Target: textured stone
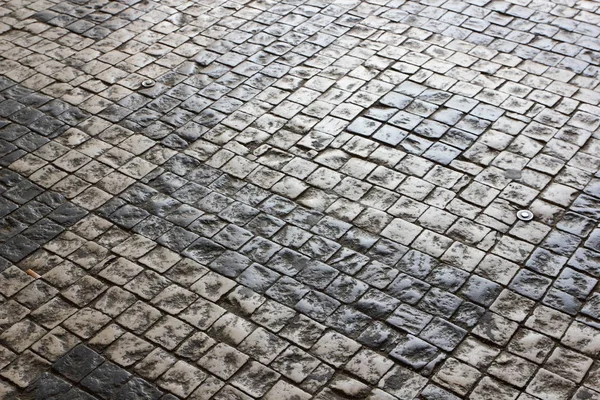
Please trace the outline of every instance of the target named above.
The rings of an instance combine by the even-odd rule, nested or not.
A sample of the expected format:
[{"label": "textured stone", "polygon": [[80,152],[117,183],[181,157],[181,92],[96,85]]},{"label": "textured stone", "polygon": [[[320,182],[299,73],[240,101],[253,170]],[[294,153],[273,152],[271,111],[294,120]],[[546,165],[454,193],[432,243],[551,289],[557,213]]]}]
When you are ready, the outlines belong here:
[{"label": "textured stone", "polygon": [[53,365],[53,369],[73,381],[79,381],[100,365],[104,360],[104,358],[89,348],[83,345],[80,345],[73,349]]},{"label": "textured stone", "polygon": [[[116,364],[113,374],[102,365],[89,373],[100,381],[125,369],[135,375],[122,386],[96,385],[115,392],[101,393],[68,379],[45,377],[66,398],[173,399],[324,398],[525,399],[595,398],[600,390],[588,360],[598,356],[598,295],[594,292],[600,272],[598,228],[600,189],[598,63],[598,6],[593,2],[332,2],[235,2],[95,4],[78,1],[22,3],[8,0],[1,11],[0,114],[0,322],[2,334],[0,397],[35,397],[29,386],[52,361],[58,364],[83,341]],[[533,221],[517,221],[517,210],[532,210]]]}]

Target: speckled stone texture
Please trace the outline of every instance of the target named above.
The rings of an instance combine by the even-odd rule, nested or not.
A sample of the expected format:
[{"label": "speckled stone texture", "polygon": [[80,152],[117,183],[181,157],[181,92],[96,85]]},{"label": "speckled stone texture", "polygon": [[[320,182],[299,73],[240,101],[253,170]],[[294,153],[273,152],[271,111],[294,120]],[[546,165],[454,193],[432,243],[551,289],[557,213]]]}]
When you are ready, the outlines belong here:
[{"label": "speckled stone texture", "polygon": [[[351,399],[600,400],[600,226],[600,3],[592,1],[549,0],[303,0],[211,1],[4,0],[0,5],[0,399],[123,400]],[[517,219],[519,209],[535,214],[531,222]]]}]

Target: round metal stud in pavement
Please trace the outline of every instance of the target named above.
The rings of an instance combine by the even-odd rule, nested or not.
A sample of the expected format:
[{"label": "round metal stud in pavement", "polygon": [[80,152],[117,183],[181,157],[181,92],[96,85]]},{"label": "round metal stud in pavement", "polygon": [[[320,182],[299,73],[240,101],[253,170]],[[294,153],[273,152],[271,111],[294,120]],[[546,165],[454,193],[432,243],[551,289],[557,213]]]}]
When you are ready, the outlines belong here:
[{"label": "round metal stud in pavement", "polygon": [[520,220],[524,221],[528,221],[532,220],[534,216],[532,212],[528,210],[521,210],[517,212],[517,218]]},{"label": "round metal stud in pavement", "polygon": [[156,82],[153,80],[151,79],[146,80],[142,81],[141,86],[145,88],[149,88],[155,85]]}]

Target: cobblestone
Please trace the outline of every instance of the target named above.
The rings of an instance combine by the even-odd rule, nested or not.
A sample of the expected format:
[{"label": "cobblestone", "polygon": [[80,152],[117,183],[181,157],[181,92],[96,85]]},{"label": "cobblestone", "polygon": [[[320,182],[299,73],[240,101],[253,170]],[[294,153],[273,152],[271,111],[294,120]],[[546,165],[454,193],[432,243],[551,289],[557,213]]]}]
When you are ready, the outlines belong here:
[{"label": "cobblestone", "polygon": [[[5,0],[0,7],[0,387],[0,398],[137,399],[472,399],[600,399],[597,358],[600,351],[600,306],[597,284],[600,273],[598,157],[600,125],[599,65],[600,7],[591,1],[364,1],[350,0],[109,2],[105,0],[31,1]],[[531,222],[518,221],[515,213],[526,208],[535,215]]]}]

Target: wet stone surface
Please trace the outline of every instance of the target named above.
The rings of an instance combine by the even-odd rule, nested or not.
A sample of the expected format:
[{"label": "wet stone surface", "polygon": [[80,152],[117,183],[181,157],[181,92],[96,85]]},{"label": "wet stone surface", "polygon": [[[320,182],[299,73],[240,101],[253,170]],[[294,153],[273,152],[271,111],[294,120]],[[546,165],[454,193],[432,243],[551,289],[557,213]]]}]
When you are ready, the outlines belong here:
[{"label": "wet stone surface", "polygon": [[[600,297],[597,286],[600,275],[600,163],[599,70],[600,5],[587,1],[302,1],[52,1],[40,2],[6,0],[0,10],[0,399],[339,399],[600,399]],[[518,210],[531,210],[533,220],[518,220]]]}]

